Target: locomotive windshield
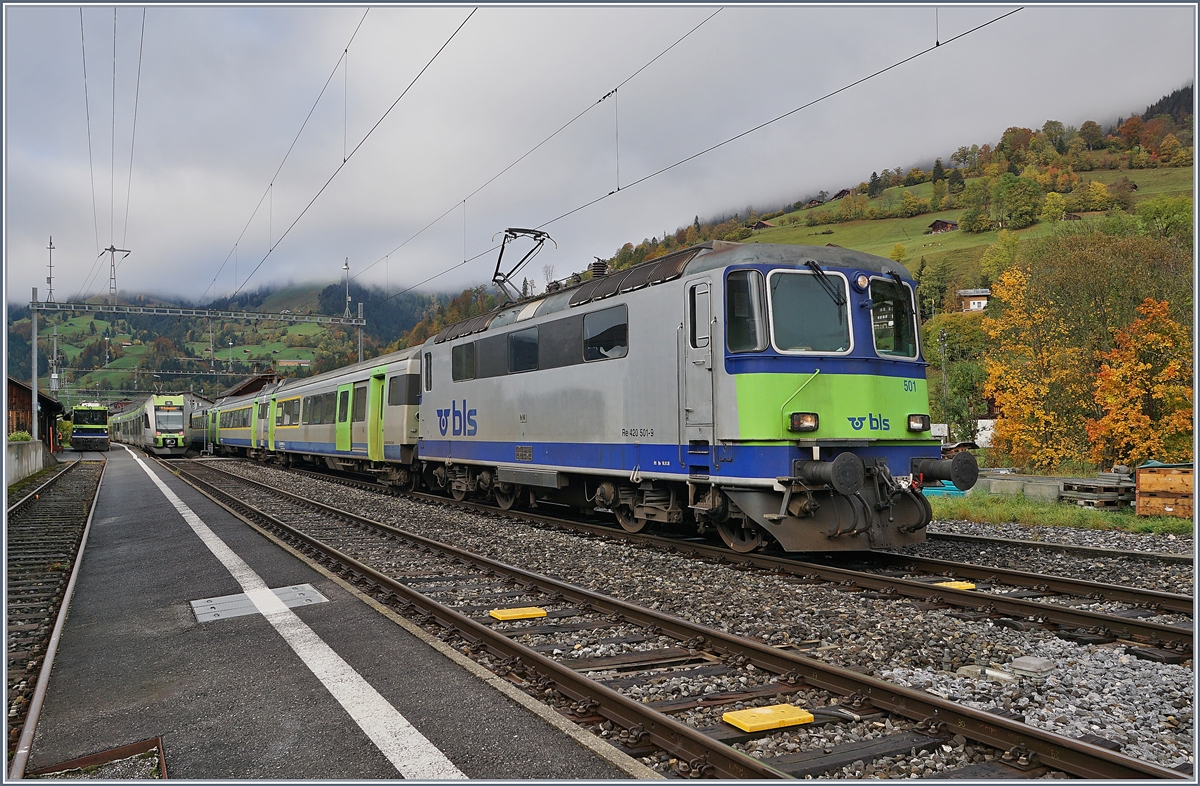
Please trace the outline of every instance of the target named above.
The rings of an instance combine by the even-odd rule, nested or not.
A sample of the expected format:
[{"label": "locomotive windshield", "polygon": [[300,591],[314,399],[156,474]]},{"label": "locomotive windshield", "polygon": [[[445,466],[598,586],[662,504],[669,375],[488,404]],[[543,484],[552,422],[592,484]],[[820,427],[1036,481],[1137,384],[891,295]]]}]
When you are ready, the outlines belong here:
[{"label": "locomotive windshield", "polygon": [[182,431],[184,426],[183,412],[181,407],[173,406],[171,407],[155,407],[155,414],[156,430],[161,431],[168,431],[175,432]]},{"label": "locomotive windshield", "polygon": [[841,302],[836,302],[815,274],[789,271],[774,271],[768,278],[772,335],[775,346],[779,351],[830,352],[844,352],[850,349],[850,332],[845,293],[845,279],[839,276],[829,276],[830,282],[842,292]]},{"label": "locomotive windshield", "polygon": [[874,341],[877,354],[882,355],[912,358],[917,357],[916,318],[910,290],[902,284],[895,280],[872,279],[870,289]]},{"label": "locomotive windshield", "polygon": [[108,414],[106,410],[75,410],[73,413],[73,424],[79,426],[106,425],[108,421]]}]

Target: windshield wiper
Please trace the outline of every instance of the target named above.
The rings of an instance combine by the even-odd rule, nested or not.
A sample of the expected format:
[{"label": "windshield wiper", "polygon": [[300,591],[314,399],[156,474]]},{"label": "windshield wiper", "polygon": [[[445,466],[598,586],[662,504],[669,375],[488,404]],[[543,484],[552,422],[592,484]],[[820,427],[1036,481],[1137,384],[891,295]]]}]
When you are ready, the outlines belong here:
[{"label": "windshield wiper", "polygon": [[894,271],[889,271],[889,275],[893,278],[902,296],[898,299],[901,304],[902,310],[905,317],[910,316],[913,312],[907,296],[908,291],[899,275]]},{"label": "windshield wiper", "polygon": [[816,274],[818,281],[822,287],[839,307],[846,305],[846,299],[840,288],[835,285],[828,276],[814,260],[807,260],[804,264]]}]

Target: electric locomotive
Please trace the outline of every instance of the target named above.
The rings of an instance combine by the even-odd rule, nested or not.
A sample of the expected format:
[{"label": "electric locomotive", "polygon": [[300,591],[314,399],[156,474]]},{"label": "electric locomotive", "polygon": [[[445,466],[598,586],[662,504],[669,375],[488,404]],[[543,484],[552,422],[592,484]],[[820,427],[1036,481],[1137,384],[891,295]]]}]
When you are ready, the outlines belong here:
[{"label": "electric locomotive", "polygon": [[715,531],[734,550],[751,551],[772,543],[792,553],[893,547],[922,540],[933,513],[920,488],[926,480],[949,480],[966,490],[978,477],[974,457],[966,452],[942,461],[939,441],[929,438],[928,398],[912,276],[891,260],[840,248],[711,242],[607,275],[595,270],[593,278],[447,327],[422,345],[306,379],[288,380],[250,395],[224,400],[200,414],[207,440],[222,452],[375,474],[383,483],[447,491],[456,498],[481,497],[504,508],[551,503],[610,513],[629,532],[652,526]]},{"label": "electric locomotive", "polygon": [[734,550],[751,551],[773,541],[790,553],[894,547],[921,540],[933,514],[921,490],[922,481],[947,479],[969,489],[978,475],[970,453],[942,461],[939,441],[929,438],[930,420],[913,280],[904,267],[886,259],[838,247],[716,243],[698,246],[449,327],[423,345],[420,435],[417,450],[434,483],[458,495],[487,493],[505,508],[531,498],[610,510],[622,527],[636,532],[653,523],[715,529]]},{"label": "electric locomotive", "polygon": [[110,450],[109,414],[107,406],[98,402],[83,402],[73,407],[71,413],[71,448],[76,451],[85,451],[89,450],[106,451]]}]

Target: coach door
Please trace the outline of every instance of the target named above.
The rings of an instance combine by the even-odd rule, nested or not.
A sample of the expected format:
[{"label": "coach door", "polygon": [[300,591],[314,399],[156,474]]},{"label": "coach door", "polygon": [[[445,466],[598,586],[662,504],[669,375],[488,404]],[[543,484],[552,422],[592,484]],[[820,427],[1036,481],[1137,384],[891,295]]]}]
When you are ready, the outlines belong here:
[{"label": "coach door", "polygon": [[711,304],[711,285],[707,280],[690,283],[685,290],[685,318],[682,328],[683,424],[681,446],[685,462],[694,475],[701,470],[707,475],[713,430],[713,389],[712,344],[713,318]]},{"label": "coach door", "polygon": [[265,449],[268,445],[267,441],[269,436],[269,425],[273,401],[258,401],[255,406],[255,420],[253,426],[252,446],[257,449]]},{"label": "coach door", "polygon": [[335,447],[338,452],[351,450],[351,400],[353,389],[353,384],[338,385],[337,392],[336,408]]},{"label": "coach door", "polygon": [[353,383],[353,389],[351,407],[351,450],[358,452],[367,453],[367,425],[368,381]]},{"label": "coach door", "polygon": [[369,394],[367,418],[367,450],[368,458],[373,461],[384,461],[384,453],[383,418],[385,410],[384,405],[384,398],[386,367],[380,367],[372,371],[372,376],[369,382]]}]

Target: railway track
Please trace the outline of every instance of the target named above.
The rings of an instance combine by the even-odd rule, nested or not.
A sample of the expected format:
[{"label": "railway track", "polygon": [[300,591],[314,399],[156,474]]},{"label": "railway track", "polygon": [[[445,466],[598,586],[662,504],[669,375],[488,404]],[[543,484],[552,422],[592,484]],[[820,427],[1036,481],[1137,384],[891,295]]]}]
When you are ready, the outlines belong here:
[{"label": "railway track", "polygon": [[1114,559],[1145,559],[1161,562],[1192,565],[1194,560],[1192,555],[1157,552],[1127,551],[1108,548],[1019,539],[1006,539],[964,534],[931,532],[926,533],[927,540],[961,543],[977,546],[1013,546],[1055,552],[1075,556],[1087,556]]},{"label": "railway track", "polygon": [[[615,737],[630,753],[656,746],[677,757],[676,773],[691,777],[761,778],[816,777],[840,765],[941,747],[954,734],[1001,751],[996,759],[961,777],[1028,777],[1053,769],[1088,778],[1181,778],[1184,773],[1127,757],[1091,741],[1068,738],[1005,717],[808,658],[794,648],[771,647],[564,583],[296,496],[260,483],[193,462],[173,465],[186,480],[234,512],[326,566],[383,603],[421,621],[533,695],[550,702],[579,722],[622,729]],[[775,697],[802,701],[816,722],[891,727],[892,735],[868,734],[845,746],[760,759],[739,752],[730,745],[772,732],[740,731],[720,722],[723,710]],[[656,681],[685,678],[691,690],[654,701]],[[707,713],[713,724],[698,728],[673,717],[684,710]],[[536,618],[502,620],[511,609],[533,607],[545,612]]]},{"label": "railway track", "polygon": [[7,599],[6,606],[7,640],[8,753],[13,762],[14,777],[18,777],[28,753],[50,670],[89,529],[106,462],[76,461],[7,508]]},{"label": "railway track", "polygon": [[[1126,642],[1134,655],[1161,662],[1184,662],[1192,657],[1193,630],[1190,624],[1161,624],[1152,619],[1161,614],[1191,616],[1195,601],[1189,596],[993,567],[879,552],[848,557],[863,563],[856,567],[840,567],[846,556],[818,562],[759,553],[741,554],[691,538],[685,539],[625,531],[609,525],[579,521],[523,510],[503,512],[536,522],[649,545],[702,558],[792,574],[802,581],[833,584],[844,591],[873,593],[920,602],[927,608],[958,608],[971,619],[993,619],[1006,626],[1023,630],[1044,627],[1067,639],[1086,643]],[[294,468],[290,471],[377,492],[396,493],[373,482]],[[414,492],[404,492],[408,495],[474,510],[500,512],[489,505]],[[1074,607],[1113,602],[1130,607],[1113,613]],[[959,578],[978,581],[974,589],[954,585]]]}]

